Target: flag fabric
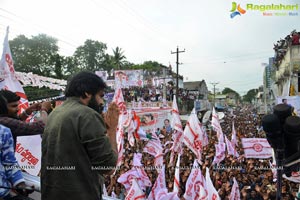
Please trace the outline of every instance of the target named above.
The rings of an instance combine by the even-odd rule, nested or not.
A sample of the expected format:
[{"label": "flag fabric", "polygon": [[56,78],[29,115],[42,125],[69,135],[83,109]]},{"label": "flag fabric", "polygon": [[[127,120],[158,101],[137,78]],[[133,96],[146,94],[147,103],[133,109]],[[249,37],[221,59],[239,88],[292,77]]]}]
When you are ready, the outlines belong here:
[{"label": "flag fabric", "polygon": [[273,180],[277,180],[277,176],[276,161],[275,156],[274,149],[272,149],[272,164],[269,160],[270,167],[273,175]]},{"label": "flag fabric", "polygon": [[173,188],[173,192],[177,193],[179,192],[180,182],[180,154],[178,154],[178,156],[176,164],[175,172],[174,181]]},{"label": "flag fabric", "polygon": [[158,176],[156,180],[148,197],[148,200],[159,200],[163,195],[167,194],[166,182],[165,177],[165,167],[163,166],[161,171],[160,171]]},{"label": "flag fabric", "polygon": [[229,200],[238,200],[242,199],[240,197],[240,193],[238,184],[234,176],[233,180],[233,184]]},{"label": "flag fabric", "polygon": [[200,168],[199,167],[197,160],[194,160],[193,167],[191,172],[187,180],[186,185],[186,190],[184,195],[182,196],[186,199],[197,199],[203,200],[207,198],[207,193],[205,181]]},{"label": "flag fabric", "polygon": [[212,120],[211,124],[213,128],[217,133],[217,135],[218,141],[223,143],[224,142],[224,138],[221,126],[219,120],[218,114],[216,112],[214,108],[213,107]]},{"label": "flag fabric", "polygon": [[9,28],[10,27],[7,27],[6,34],[3,45],[3,53],[0,62],[0,89],[4,89],[9,90],[16,93],[20,98],[18,108],[19,106],[19,114],[25,110],[28,106],[28,100],[22,87],[20,83],[17,79],[15,71],[13,64],[13,61],[11,52],[8,40]]},{"label": "flag fabric", "polygon": [[103,184],[103,194],[104,196],[108,196],[107,190],[105,184]]},{"label": "flag fabric", "polygon": [[125,188],[127,192],[130,188],[132,184],[132,180],[135,178],[142,190],[145,190],[147,186],[148,187],[152,187],[150,186],[152,185],[150,180],[143,168],[139,167],[135,167],[122,174],[117,180],[117,182],[121,183]]},{"label": "flag fabric", "polygon": [[125,200],[144,200],[146,199],[146,195],[145,194],[141,189],[137,181],[135,180],[137,179],[133,179],[132,182],[132,184],[130,190],[128,192],[126,198],[125,196]]},{"label": "flag fabric", "polygon": [[224,138],[225,136],[225,141],[227,149],[229,155],[232,155],[236,157],[239,157],[239,155],[232,143],[228,140],[227,136],[225,134]]},{"label": "flag fabric", "polygon": [[178,108],[175,95],[174,94],[172,109],[172,115],[170,124],[172,128],[178,131],[179,132],[183,132],[182,124],[181,121]]},{"label": "flag fabric", "polygon": [[141,162],[142,158],[142,154],[140,153],[134,153],[133,162],[133,166],[136,167],[142,167],[143,166]]},{"label": "flag fabric", "polygon": [[215,145],[216,152],[213,162],[213,164],[218,164],[225,159],[225,143],[218,142],[220,143],[216,144]]},{"label": "flag fabric", "polygon": [[133,113],[129,113],[131,119],[127,128],[127,132],[129,144],[133,147],[135,143],[134,133],[135,131],[135,127],[132,114]]},{"label": "flag fabric", "polygon": [[268,158],[272,157],[272,149],[266,138],[242,138],[242,145],[244,150],[245,158]]},{"label": "flag fabric", "polygon": [[162,154],[163,150],[163,148],[162,148],[160,140],[149,140],[145,146],[143,150],[143,152],[145,152],[155,157],[156,156],[160,154]]},{"label": "flag fabric", "polygon": [[206,167],[206,187],[208,194],[208,198],[206,199],[213,200],[220,200],[220,198],[218,194],[218,193],[213,185],[213,184],[210,177],[209,168]]},{"label": "flag fabric", "polygon": [[237,141],[236,130],[235,129],[234,122],[232,122],[232,131],[231,142],[233,147],[237,146],[236,147],[238,146]]},{"label": "flag fabric", "polygon": [[201,164],[201,159],[202,143],[204,140],[204,134],[199,124],[199,121],[195,113],[195,109],[194,108],[189,117],[188,121],[184,130],[184,138],[183,140],[184,142],[191,150],[196,156],[196,157]]}]

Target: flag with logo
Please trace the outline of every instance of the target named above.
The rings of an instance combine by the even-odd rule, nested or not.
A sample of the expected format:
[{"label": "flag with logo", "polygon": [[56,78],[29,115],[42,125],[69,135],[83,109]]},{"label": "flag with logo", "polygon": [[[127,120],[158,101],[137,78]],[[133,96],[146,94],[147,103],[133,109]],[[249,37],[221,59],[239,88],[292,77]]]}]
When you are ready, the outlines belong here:
[{"label": "flag with logo", "polygon": [[12,55],[11,52],[8,39],[9,29],[9,27],[7,27],[6,34],[3,45],[3,51],[2,56],[0,62],[0,89],[4,89],[9,90],[16,93],[20,98],[18,108],[19,106],[19,114],[25,110],[28,106],[28,101],[24,91],[20,83],[17,79],[13,63]]},{"label": "flag with logo", "polygon": [[242,138],[242,145],[244,150],[245,158],[268,158],[272,157],[272,148],[268,142],[266,138]]},{"label": "flag with logo", "polygon": [[140,187],[138,183],[134,178],[132,181],[132,184],[129,191],[128,192],[125,198],[125,200],[144,200],[146,199],[146,195],[145,194]]},{"label": "flag with logo", "polygon": [[214,186],[210,177],[209,168],[206,167],[206,187],[208,194],[208,198],[206,199],[213,200],[220,200],[220,198],[217,191],[216,190]]},{"label": "flag with logo", "polygon": [[193,167],[189,176],[186,183],[186,190],[184,195],[182,196],[186,199],[197,199],[202,200],[207,199],[207,195],[208,195],[204,178],[198,164],[197,160],[194,160]]},{"label": "flag with logo", "polygon": [[225,159],[225,150],[226,148],[225,143],[218,142],[220,143],[216,144],[215,143],[215,148],[216,152],[213,162],[213,164],[218,164]]},{"label": "flag with logo", "polygon": [[200,163],[201,161],[201,155],[202,147],[202,143],[204,140],[204,134],[199,124],[199,121],[195,113],[195,109],[193,109],[186,124],[186,126],[184,130],[184,138],[183,140],[184,142],[187,146],[196,156],[196,157]]}]

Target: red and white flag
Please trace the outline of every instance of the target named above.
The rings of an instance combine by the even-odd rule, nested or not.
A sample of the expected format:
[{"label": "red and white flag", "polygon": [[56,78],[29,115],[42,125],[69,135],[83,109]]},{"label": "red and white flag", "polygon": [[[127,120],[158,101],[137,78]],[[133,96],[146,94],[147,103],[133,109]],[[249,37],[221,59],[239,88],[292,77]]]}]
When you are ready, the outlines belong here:
[{"label": "red and white flag", "polygon": [[20,98],[18,108],[19,106],[19,114],[28,107],[28,101],[24,91],[19,81],[17,80],[14,67],[13,65],[13,61],[11,52],[8,40],[9,28],[8,26],[7,28],[6,35],[4,39],[3,48],[3,53],[0,62],[0,89],[10,90],[11,91],[16,93]]},{"label": "red and white flag", "polygon": [[142,167],[143,166],[141,162],[142,158],[142,154],[140,153],[134,153],[133,162],[133,166],[136,167]]},{"label": "red and white flag", "polygon": [[189,117],[188,121],[184,130],[184,140],[183,138],[184,143],[188,146],[195,155],[199,162],[201,162],[202,143],[204,140],[204,134],[202,129],[199,124],[199,121],[195,113],[195,109],[194,108]]},{"label": "red and white flag", "polygon": [[232,131],[231,142],[233,147],[237,147],[238,146],[237,141],[237,136],[234,124],[234,122],[232,122]]},{"label": "red and white flag", "polygon": [[183,197],[186,199],[197,199],[202,200],[207,199],[207,192],[205,184],[205,180],[202,174],[201,169],[198,164],[197,160],[194,160],[193,167],[191,172],[187,180],[186,185],[186,189],[185,193]]},{"label": "red and white flag", "polygon": [[213,185],[213,184],[210,177],[209,168],[206,167],[206,187],[208,194],[208,198],[206,199],[213,200],[220,200],[220,198],[218,194],[218,193]]},{"label": "red and white flag", "polygon": [[163,150],[163,148],[162,148],[160,140],[149,140],[143,150],[143,152],[145,152],[155,157],[156,156],[160,154],[162,154]]},{"label": "red and white flag", "polygon": [[175,95],[174,95],[172,108],[172,112],[171,123],[170,122],[171,127],[179,132],[183,132],[182,124],[181,121],[178,108]]},{"label": "red and white flag", "polygon": [[232,155],[236,157],[239,157],[239,155],[232,143],[228,140],[227,136],[225,134],[224,138],[225,136],[226,147],[227,145],[227,150],[229,155]]},{"label": "red and white flag", "polygon": [[229,200],[238,200],[242,199],[240,197],[240,193],[238,184],[235,178],[233,178],[233,184]]},{"label": "red and white flag", "polygon": [[124,173],[118,178],[117,182],[123,184],[127,192],[129,190],[132,184],[132,180],[135,178],[141,188],[144,190],[147,188],[145,187],[151,187],[151,182],[149,179],[149,178],[143,168],[139,168],[135,167]]},{"label": "red and white flag", "polygon": [[266,138],[242,138],[242,144],[244,151],[245,158],[268,158],[272,157],[272,148],[268,142]]},{"label": "red and white flag", "polygon": [[177,162],[176,163],[175,174],[174,178],[173,191],[174,192],[178,193],[179,192],[180,182],[180,170],[179,172],[180,168],[180,154],[178,154]]},{"label": "red and white flag", "polygon": [[211,124],[213,128],[217,133],[217,137],[219,142],[223,143],[224,142],[224,138],[221,126],[219,120],[218,114],[216,112],[214,108],[213,109],[212,116],[212,120]]},{"label": "red and white flag", "polygon": [[225,143],[218,142],[220,143],[216,144],[215,143],[215,148],[216,152],[213,162],[213,164],[218,164],[225,159],[225,147],[226,149]]},{"label": "red and white flag", "polygon": [[273,180],[277,180],[277,176],[276,161],[275,156],[274,149],[272,149],[272,164],[269,160],[270,167],[273,175]]},{"label": "red and white flag", "polygon": [[167,194],[166,182],[165,177],[165,168],[163,165],[162,169],[159,174],[156,180],[148,197],[148,200],[158,200],[162,199],[163,196]]},{"label": "red and white flag", "polygon": [[125,196],[125,200],[144,200],[146,199],[146,195],[145,194],[141,189],[138,183],[134,178],[132,181],[132,184],[130,190],[128,192],[126,198]]},{"label": "red and white flag", "polygon": [[171,127],[172,127],[174,131],[173,132],[172,138],[174,142],[171,148],[171,153],[170,157],[169,166],[173,166],[173,164],[175,153],[181,153],[182,149],[183,137],[183,131],[179,113],[178,109],[175,95],[174,94],[172,110]]}]

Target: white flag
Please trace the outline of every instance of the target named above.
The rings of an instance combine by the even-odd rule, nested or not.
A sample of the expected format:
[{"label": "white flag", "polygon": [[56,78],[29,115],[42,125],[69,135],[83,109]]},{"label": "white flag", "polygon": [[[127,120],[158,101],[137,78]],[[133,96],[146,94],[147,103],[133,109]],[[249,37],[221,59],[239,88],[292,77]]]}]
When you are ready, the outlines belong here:
[{"label": "white flag", "polygon": [[231,142],[233,146],[233,147],[238,146],[237,141],[237,137],[235,128],[234,123],[233,121],[232,124],[232,131]]},{"label": "white flag", "polygon": [[165,168],[163,165],[162,169],[159,174],[156,180],[148,197],[148,200],[157,200],[161,199],[161,197],[167,194],[166,182],[165,177]]},{"label": "white flag", "polygon": [[207,193],[205,181],[200,168],[197,162],[197,160],[194,160],[193,167],[191,172],[187,180],[186,185],[186,189],[185,193],[183,197],[186,199],[197,199],[203,200],[207,198]]},{"label": "white flag", "polygon": [[224,138],[221,126],[219,120],[218,114],[216,112],[214,108],[213,107],[212,120],[211,124],[214,129],[217,133],[217,135],[218,141],[222,143],[223,141],[224,143]]},{"label": "white flag", "polygon": [[127,194],[127,197],[126,195],[125,200],[145,200],[146,198],[146,196],[144,192],[143,192],[135,179],[134,180],[133,178],[131,187]]},{"label": "white flag", "polygon": [[229,200],[238,200],[242,199],[240,197],[240,193],[238,184],[235,178],[233,178],[233,184],[232,189]]},{"label": "white flag", "polygon": [[245,156],[245,158],[268,158],[272,157],[272,149],[266,138],[242,138],[242,145],[244,150]]},{"label": "white flag", "polygon": [[176,163],[175,174],[174,178],[173,191],[174,192],[178,193],[179,192],[180,182],[180,170],[179,172],[180,168],[180,154],[178,154],[177,162]]},{"label": "white flag", "polygon": [[201,161],[201,155],[202,147],[202,143],[204,140],[204,134],[202,129],[199,124],[199,121],[195,113],[195,109],[194,108],[189,117],[188,121],[184,130],[184,142],[191,150],[196,156],[196,157],[200,163]]},{"label": "white flag", "polygon": [[208,199],[211,200],[220,200],[220,198],[218,194],[218,193],[213,185],[213,184],[210,177],[209,168],[206,167],[206,186],[208,194]]},{"label": "white flag", "polygon": [[224,138],[225,136],[226,147],[227,145],[227,150],[229,155],[232,155],[236,157],[239,157],[239,155],[232,143],[228,140],[227,136],[225,134]]},{"label": "white flag", "polygon": [[220,143],[216,144],[215,143],[215,148],[216,152],[213,162],[213,164],[218,164],[225,159],[225,143],[218,142]]},{"label": "white flag", "polygon": [[4,89],[9,90],[16,93],[20,98],[18,108],[19,106],[19,113],[23,112],[28,106],[28,101],[24,91],[19,81],[17,80],[14,67],[13,65],[13,61],[11,52],[8,40],[9,28],[8,26],[7,28],[6,35],[4,39],[3,48],[3,53],[0,62],[0,89]]},{"label": "white flag", "polygon": [[175,95],[174,94],[172,109],[172,115],[171,122],[170,124],[172,128],[180,132],[183,132],[182,124],[181,121],[178,108]]}]

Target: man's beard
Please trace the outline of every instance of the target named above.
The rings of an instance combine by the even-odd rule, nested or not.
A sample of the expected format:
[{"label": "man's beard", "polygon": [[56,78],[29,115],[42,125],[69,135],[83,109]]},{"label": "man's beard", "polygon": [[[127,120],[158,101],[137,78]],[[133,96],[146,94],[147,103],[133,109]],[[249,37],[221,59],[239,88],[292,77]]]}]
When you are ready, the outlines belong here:
[{"label": "man's beard", "polygon": [[103,110],[103,105],[101,104],[99,105],[96,100],[95,96],[93,95],[91,98],[91,99],[88,104],[88,108],[89,107],[93,109],[97,112],[101,114]]}]

